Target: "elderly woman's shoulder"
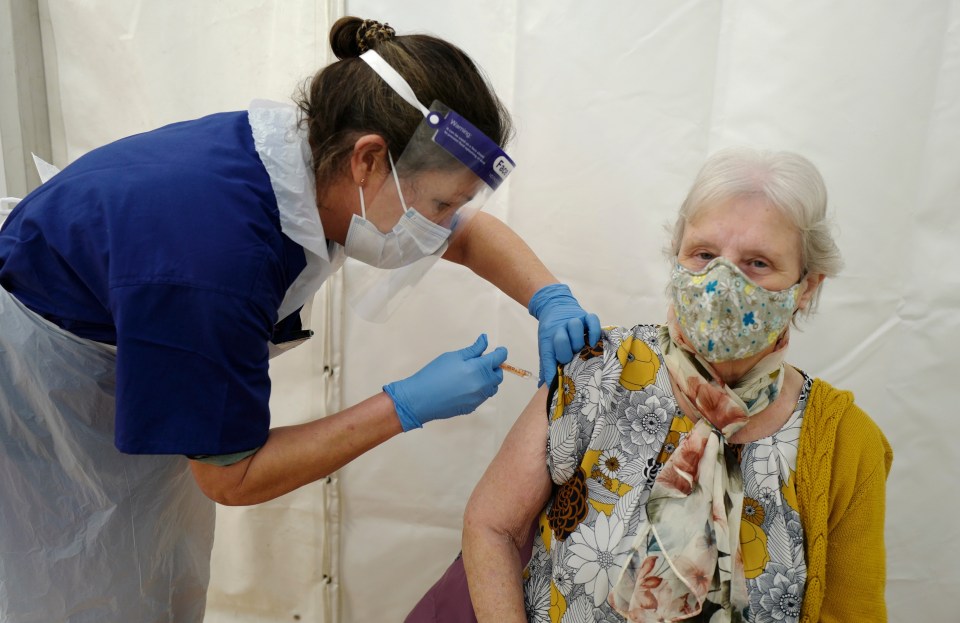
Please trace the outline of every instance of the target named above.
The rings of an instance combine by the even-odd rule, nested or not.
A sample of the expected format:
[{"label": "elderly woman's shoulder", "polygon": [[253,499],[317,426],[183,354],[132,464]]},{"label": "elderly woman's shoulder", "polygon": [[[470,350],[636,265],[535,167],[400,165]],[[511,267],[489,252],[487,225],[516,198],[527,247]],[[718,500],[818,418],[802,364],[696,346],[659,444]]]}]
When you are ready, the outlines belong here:
[{"label": "elderly woman's shoulder", "polygon": [[602,349],[610,346],[617,347],[625,341],[638,339],[648,344],[656,350],[659,350],[659,343],[662,325],[656,324],[643,323],[630,326],[603,326],[600,339],[594,348]]}]

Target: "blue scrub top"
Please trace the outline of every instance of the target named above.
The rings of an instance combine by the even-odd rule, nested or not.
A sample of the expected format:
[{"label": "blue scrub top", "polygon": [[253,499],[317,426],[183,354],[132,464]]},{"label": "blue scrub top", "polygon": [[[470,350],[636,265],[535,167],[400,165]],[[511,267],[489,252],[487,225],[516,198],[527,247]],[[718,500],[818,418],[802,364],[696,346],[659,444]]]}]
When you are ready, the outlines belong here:
[{"label": "blue scrub top", "polygon": [[117,345],[116,446],[121,452],[152,454],[224,454],[257,448],[266,441],[269,427],[268,345],[285,292],[305,266],[304,250],[281,232],[277,203],[268,175],[256,152],[246,111],[217,114],[122,139],[84,155],[18,203],[0,231],[0,285],[41,316],[80,337]]}]

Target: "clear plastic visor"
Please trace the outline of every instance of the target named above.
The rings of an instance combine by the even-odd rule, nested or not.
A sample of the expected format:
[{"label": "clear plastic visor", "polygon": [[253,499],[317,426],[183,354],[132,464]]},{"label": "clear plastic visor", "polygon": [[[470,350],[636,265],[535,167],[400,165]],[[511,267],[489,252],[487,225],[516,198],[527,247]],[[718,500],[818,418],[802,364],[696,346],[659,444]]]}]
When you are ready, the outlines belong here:
[{"label": "clear plastic visor", "polygon": [[361,217],[388,239],[379,257],[364,257],[348,266],[352,294],[348,300],[355,311],[363,318],[374,321],[385,321],[409,292],[444,253],[453,239],[461,232],[513,169],[514,163],[500,147],[455,112],[436,101],[398,159],[389,154],[391,172],[374,194],[362,191]]},{"label": "clear plastic visor", "polygon": [[453,231],[467,218],[478,210],[512,170],[514,163],[496,144],[439,102],[435,102],[398,159],[395,154],[389,154],[390,173],[376,193],[364,192],[361,215],[383,233],[390,233],[409,210],[414,210],[426,221]]},{"label": "clear plastic visor", "polygon": [[372,321],[384,321],[443,254],[456,236],[461,235],[470,219],[513,170],[515,164],[498,145],[456,112],[436,101],[428,109],[419,101],[409,84],[375,50],[369,50],[359,57],[405,100],[425,116],[397,161],[390,153],[390,175],[372,197],[360,190],[361,214],[354,216],[346,241],[347,255],[359,261],[347,264],[350,286],[349,303],[360,316]]}]

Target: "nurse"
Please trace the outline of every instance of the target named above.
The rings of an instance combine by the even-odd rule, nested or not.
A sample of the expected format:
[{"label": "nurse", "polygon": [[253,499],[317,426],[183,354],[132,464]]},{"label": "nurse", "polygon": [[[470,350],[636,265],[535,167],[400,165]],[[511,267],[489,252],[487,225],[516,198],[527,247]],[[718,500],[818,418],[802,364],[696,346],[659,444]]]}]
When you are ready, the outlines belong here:
[{"label": "nurse", "polygon": [[339,61],[319,71],[295,107],[256,101],[248,111],[218,114],[126,138],[90,152],[57,174],[12,209],[0,235],[0,621],[200,621],[203,617],[216,502],[233,505],[258,504],[320,479],[383,441],[431,421],[469,413],[498,390],[506,349],[489,349],[484,335],[468,347],[440,355],[410,377],[386,385],[382,392],[329,417],[296,426],[270,428],[268,359],[308,337],[299,312],[348,255],[368,265],[371,273],[353,308],[370,318],[387,312],[439,257],[465,265],[529,309],[540,322],[541,382],[550,382],[560,362],[599,337],[599,324],[508,227],[478,209],[514,167],[503,147],[510,134],[509,116],[470,58],[448,42],[424,35],[397,36],[388,25],[345,17],[332,26],[330,41]]}]

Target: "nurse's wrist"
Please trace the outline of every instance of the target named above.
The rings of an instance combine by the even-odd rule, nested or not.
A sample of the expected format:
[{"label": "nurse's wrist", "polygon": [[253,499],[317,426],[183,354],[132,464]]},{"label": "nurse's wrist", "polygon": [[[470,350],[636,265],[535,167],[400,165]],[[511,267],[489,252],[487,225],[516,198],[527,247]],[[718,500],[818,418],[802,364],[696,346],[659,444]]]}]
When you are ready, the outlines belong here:
[{"label": "nurse's wrist", "polygon": [[399,386],[397,381],[383,386],[383,390],[393,402],[395,412],[404,432],[423,427],[422,424],[416,416],[404,403],[402,396],[402,390]]},{"label": "nurse's wrist", "polygon": [[555,299],[559,297],[568,297],[575,301],[571,291],[567,285],[562,283],[553,283],[542,287],[533,294],[528,305],[528,313],[539,320],[542,313],[547,305]]}]

